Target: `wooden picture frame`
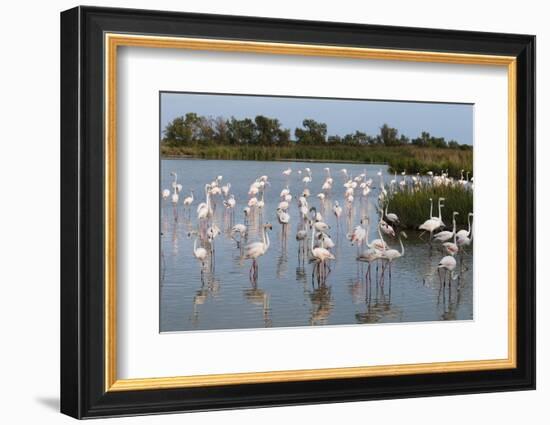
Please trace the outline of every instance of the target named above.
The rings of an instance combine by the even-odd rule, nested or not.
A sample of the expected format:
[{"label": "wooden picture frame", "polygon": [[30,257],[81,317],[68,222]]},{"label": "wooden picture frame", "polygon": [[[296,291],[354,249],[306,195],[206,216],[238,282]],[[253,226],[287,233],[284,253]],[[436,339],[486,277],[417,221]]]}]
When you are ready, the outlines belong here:
[{"label": "wooden picture frame", "polygon": [[[61,13],[61,212],[61,412],[80,418],[330,402],[532,389],[535,384],[535,36],[302,21],[121,9],[78,7]],[[507,359],[384,366],[139,379],[117,379],[116,366],[116,100],[116,54],[119,46],[145,46],[157,48],[189,49],[442,63],[485,64],[508,67],[509,173],[508,179],[509,213],[509,354]]]}]

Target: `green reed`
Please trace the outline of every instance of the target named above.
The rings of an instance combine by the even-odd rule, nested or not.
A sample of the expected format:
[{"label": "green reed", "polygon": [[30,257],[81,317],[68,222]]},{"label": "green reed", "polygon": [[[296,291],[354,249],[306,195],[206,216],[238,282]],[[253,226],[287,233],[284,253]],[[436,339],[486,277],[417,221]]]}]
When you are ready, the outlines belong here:
[{"label": "green reed", "polygon": [[457,186],[441,186],[437,187],[429,186],[425,186],[416,191],[409,190],[403,191],[398,191],[390,197],[388,209],[388,213],[394,213],[398,215],[402,227],[410,229],[415,229],[430,217],[430,203],[429,199],[433,198],[433,216],[438,216],[438,197],[446,198],[442,203],[442,218],[447,230],[452,230],[452,214],[454,210],[460,214],[456,217],[457,225],[462,227],[467,226],[468,213],[473,212],[473,193],[471,189],[467,189]]},{"label": "green reed", "polygon": [[425,174],[428,170],[438,174],[445,169],[451,177],[459,178],[462,169],[470,171],[473,166],[473,151],[454,148],[428,148],[413,146],[400,146],[392,147],[376,145],[352,145],[328,144],[325,146],[311,145],[268,146],[205,144],[176,147],[161,145],[161,153],[163,157],[195,157],[205,159],[270,161],[286,160],[339,162],[378,163],[388,164],[391,172],[395,171],[399,172],[406,171],[409,175],[418,173]]}]

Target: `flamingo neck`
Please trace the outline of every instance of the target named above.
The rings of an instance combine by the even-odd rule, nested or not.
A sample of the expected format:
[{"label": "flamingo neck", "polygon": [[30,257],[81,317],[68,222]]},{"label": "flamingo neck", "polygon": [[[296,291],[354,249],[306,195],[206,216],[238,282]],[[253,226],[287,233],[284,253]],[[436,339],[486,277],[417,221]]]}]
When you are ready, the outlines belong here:
[{"label": "flamingo neck", "polygon": [[433,200],[430,200],[430,219],[433,218]]},{"label": "flamingo neck", "polygon": [[383,237],[382,234],[380,225],[378,225],[378,233],[380,238],[382,242],[382,244],[385,250],[385,242]]},{"label": "flamingo neck", "polygon": [[405,251],[401,235],[400,234],[399,240],[401,247],[401,256],[404,256],[404,253]]},{"label": "flamingo neck", "polygon": [[269,235],[267,233],[267,228],[264,228],[264,244],[266,251],[269,247],[270,245]]},{"label": "flamingo neck", "polygon": [[438,217],[440,221],[441,219],[441,200],[438,200],[438,205],[439,217]]},{"label": "flamingo neck", "polygon": [[314,242],[315,230],[314,226],[312,226],[312,230],[311,243],[311,249],[313,252],[314,246]]},{"label": "flamingo neck", "polygon": [[455,246],[456,244],[456,240],[457,236],[456,231],[456,221],[453,215],[453,228],[454,242]]},{"label": "flamingo neck", "polygon": [[468,234],[472,233],[471,232],[471,217],[472,216],[468,215]]}]

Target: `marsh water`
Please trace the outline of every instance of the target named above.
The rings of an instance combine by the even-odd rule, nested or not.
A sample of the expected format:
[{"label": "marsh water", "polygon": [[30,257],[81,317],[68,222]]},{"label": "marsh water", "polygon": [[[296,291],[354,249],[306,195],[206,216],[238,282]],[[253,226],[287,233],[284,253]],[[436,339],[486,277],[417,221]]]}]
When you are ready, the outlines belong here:
[{"label": "marsh water", "polygon": [[[387,182],[392,178],[384,165],[296,162],[269,162],[181,159],[166,159],[161,161],[161,189],[171,188],[173,171],[183,188],[176,208],[169,199],[161,201],[160,230],[161,234],[160,307],[160,332],[324,325],[341,325],[450,320],[472,320],[473,314],[472,247],[462,258],[463,263],[458,278],[449,286],[442,288],[436,267],[444,254],[435,242],[432,248],[414,231],[407,231],[408,237],[404,242],[404,255],[393,262],[391,280],[386,273],[382,286],[374,264],[371,270],[371,279],[366,279],[367,264],[356,261],[358,249],[345,237],[363,217],[369,217],[370,240],[377,237],[378,212],[377,207],[379,170]],[[311,168],[312,180],[308,187],[312,193],[307,202],[323,214],[324,221],[331,226],[329,233],[336,246],[332,249],[336,259],[330,262],[331,269],[322,283],[312,273],[315,265],[299,254],[299,245],[295,237],[298,228],[303,225],[296,202],[304,187],[303,175],[296,172],[307,167]],[[205,201],[204,185],[223,175],[221,185],[231,183],[230,193],[234,194],[237,202],[233,212],[225,209],[222,196],[214,196],[215,210],[212,221],[223,231],[214,241],[214,259],[203,268],[193,255],[194,233],[198,228],[197,204]],[[263,174],[269,178],[265,191],[265,205],[261,212],[250,217],[248,225],[248,242],[261,240],[260,225],[269,221],[274,227],[269,233],[271,244],[266,254],[258,259],[258,279],[250,279],[251,260],[242,259],[242,251],[229,231],[234,224],[245,223],[243,210],[249,198],[248,191],[251,183]],[[332,211],[334,200],[344,207],[343,167],[353,176],[365,173],[374,180],[374,187],[366,200],[358,196],[349,215],[346,207],[338,222]],[[289,210],[290,222],[284,229],[277,219],[276,211],[281,191],[287,184],[293,197]],[[334,182],[332,190],[323,203],[316,197],[325,179],[326,167],[330,168]],[[185,209],[182,202],[192,188],[196,194],[191,209]],[[396,238],[384,237],[390,248],[401,249]],[[281,173],[288,168],[294,170],[288,178]]]}]

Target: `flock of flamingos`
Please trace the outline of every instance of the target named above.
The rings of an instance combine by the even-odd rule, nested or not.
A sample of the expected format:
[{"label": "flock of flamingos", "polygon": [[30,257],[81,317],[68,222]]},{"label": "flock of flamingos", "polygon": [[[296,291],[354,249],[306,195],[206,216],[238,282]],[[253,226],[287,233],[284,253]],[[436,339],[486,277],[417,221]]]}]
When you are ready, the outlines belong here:
[{"label": "flock of flamingos", "polygon": [[[426,185],[441,186],[458,185],[466,190],[473,188],[473,179],[462,175],[460,179],[450,178],[443,170],[439,176],[430,171],[424,176],[407,176],[404,171],[399,179],[397,174],[386,185],[381,171],[377,172],[378,185],[365,172],[353,177],[344,169],[339,170],[342,180],[341,187],[344,192],[343,205],[335,200],[330,211],[321,207],[339,185],[332,176],[330,168],[326,168],[321,192],[314,196],[321,204],[320,213],[315,206],[310,206],[312,195],[309,188],[313,178],[310,167],[296,171],[301,187],[300,195],[293,197],[288,185],[294,170],[288,168],[282,171],[287,184],[282,188],[275,215],[285,234],[291,218],[289,210],[295,204],[298,209],[299,221],[295,237],[299,247],[299,254],[313,264],[312,274],[316,275],[319,282],[324,282],[331,270],[330,263],[337,258],[332,250],[335,245],[330,236],[331,227],[324,221],[323,213],[334,214],[339,229],[341,219],[351,212],[354,202],[369,202],[369,198],[378,196],[376,204],[379,212],[379,218],[374,239],[369,236],[369,217],[362,217],[358,225],[352,227],[347,237],[351,244],[357,246],[356,261],[368,264],[365,278],[371,281],[371,265],[376,264],[376,281],[383,285],[386,272],[391,277],[392,264],[406,253],[402,239],[408,237],[404,231],[396,231],[400,225],[399,216],[387,211],[392,194],[397,191],[420,190]],[[248,232],[250,224],[262,219],[262,213],[267,207],[264,196],[266,188],[271,185],[268,175],[259,176],[250,184],[243,212],[244,222],[235,224],[234,219],[237,200],[231,189],[231,182],[224,183],[221,174],[204,186],[204,201],[195,206],[196,197],[193,190],[184,198],[179,197],[184,187],[178,181],[177,173],[171,172],[173,180],[170,187],[161,191],[162,201],[173,205],[174,220],[178,220],[178,203],[182,203],[185,213],[190,216],[195,208],[198,224],[198,228],[188,234],[194,236],[193,255],[200,264],[202,273],[207,264],[215,264],[215,240],[222,232],[213,219],[216,208],[223,207],[232,220],[231,235],[241,252],[241,258],[251,261],[249,276],[251,281],[256,282],[258,278],[258,259],[268,254],[270,246],[269,230],[273,228],[271,223],[261,223],[261,240],[248,243]],[[443,223],[441,212],[445,199],[430,200],[430,215],[417,228],[430,235],[427,241],[431,249],[433,241],[439,243],[445,254],[437,265],[440,284],[446,285],[447,277],[449,284],[456,278],[457,256],[463,254],[465,247],[471,244],[473,237],[472,212],[468,217],[468,229],[457,230],[455,217],[459,212],[453,212],[452,230],[442,230],[447,226]],[[400,249],[390,247],[386,240],[397,238]],[[437,207],[437,215],[434,215],[434,202]],[[379,264],[382,272],[378,278]]]}]

